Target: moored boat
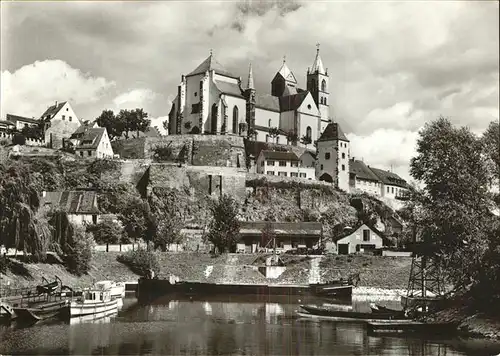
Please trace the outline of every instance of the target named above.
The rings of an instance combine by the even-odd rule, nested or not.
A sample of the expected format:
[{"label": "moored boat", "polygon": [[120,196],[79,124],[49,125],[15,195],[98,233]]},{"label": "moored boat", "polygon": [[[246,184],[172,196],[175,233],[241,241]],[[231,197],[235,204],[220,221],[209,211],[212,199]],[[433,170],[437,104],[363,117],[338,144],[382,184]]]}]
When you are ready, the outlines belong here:
[{"label": "moored boat", "polygon": [[328,308],[313,306],[300,305],[301,308],[308,313],[303,313],[299,312],[299,316],[313,316],[326,317],[331,318],[337,320],[358,320],[362,321],[371,320],[383,320],[406,319],[403,317],[397,317],[391,312],[383,313],[385,312],[375,313],[357,312],[341,310],[337,310]]},{"label": "moored boat", "polygon": [[373,314],[393,314],[395,318],[400,319],[404,318],[405,314],[404,310],[399,310],[393,309],[380,305],[372,303],[370,306],[370,308]]},{"label": "moored boat", "polygon": [[69,307],[69,300],[60,300],[56,301],[36,304],[29,307],[14,307],[15,319],[18,321],[36,321],[48,319],[63,316],[67,314],[67,310]]},{"label": "moored boat", "polygon": [[116,282],[108,280],[104,280],[102,281],[96,282],[95,284],[98,288],[109,289],[111,294],[111,298],[113,299],[118,298],[124,298],[125,296],[125,283],[121,282]]},{"label": "moored boat", "polygon": [[102,284],[91,288],[85,289],[82,294],[76,301],[72,301],[70,305],[69,312],[70,317],[90,315],[109,312],[118,310],[118,298],[111,298],[111,290],[105,288]]}]

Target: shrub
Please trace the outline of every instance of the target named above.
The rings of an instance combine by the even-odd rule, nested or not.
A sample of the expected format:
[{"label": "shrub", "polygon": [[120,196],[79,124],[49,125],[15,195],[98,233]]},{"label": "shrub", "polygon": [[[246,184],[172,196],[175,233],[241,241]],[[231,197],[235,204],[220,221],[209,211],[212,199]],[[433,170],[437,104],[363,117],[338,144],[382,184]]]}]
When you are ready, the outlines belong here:
[{"label": "shrub", "polygon": [[123,254],[117,256],[117,261],[122,263],[126,265],[134,272],[142,276],[147,276],[150,269],[154,271],[155,275],[158,275],[160,271],[160,264],[156,254],[152,251],[148,251],[142,248],[140,248],[134,251],[129,251]]},{"label": "shrub", "polygon": [[167,145],[162,145],[156,146],[153,150],[153,156],[154,160],[159,162],[166,161],[171,161],[174,159],[173,155],[173,151],[170,143]]},{"label": "shrub", "polygon": [[15,145],[25,145],[26,141],[26,137],[23,135],[19,133],[15,133],[12,139],[12,143]]},{"label": "shrub", "polygon": [[90,263],[91,261],[95,243],[91,234],[86,232],[81,228],[75,228],[72,242],[70,244],[66,244],[63,249],[66,253],[66,263],[70,272],[77,275],[87,274],[90,269]]}]

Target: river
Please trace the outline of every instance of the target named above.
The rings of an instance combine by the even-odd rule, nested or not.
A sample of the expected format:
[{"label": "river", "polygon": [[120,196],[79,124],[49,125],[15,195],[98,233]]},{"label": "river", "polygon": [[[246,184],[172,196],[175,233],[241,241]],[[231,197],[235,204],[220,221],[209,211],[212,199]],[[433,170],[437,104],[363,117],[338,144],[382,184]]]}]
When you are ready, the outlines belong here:
[{"label": "river", "polygon": [[[0,354],[61,355],[129,355],[133,354],[148,355],[347,355],[491,355],[500,353],[500,344],[483,340],[457,338],[444,340],[437,338],[429,339],[401,337],[378,337],[368,336],[364,324],[326,321],[314,321],[298,317],[296,311],[299,306],[284,298],[264,302],[247,298],[213,298],[207,301],[174,300],[164,298],[147,305],[140,305],[135,298],[127,297],[121,310],[116,315],[91,322],[47,322],[29,327],[14,326],[0,326]],[[354,310],[366,310],[369,302],[353,300]],[[378,302],[392,307],[394,302],[382,302]]]}]

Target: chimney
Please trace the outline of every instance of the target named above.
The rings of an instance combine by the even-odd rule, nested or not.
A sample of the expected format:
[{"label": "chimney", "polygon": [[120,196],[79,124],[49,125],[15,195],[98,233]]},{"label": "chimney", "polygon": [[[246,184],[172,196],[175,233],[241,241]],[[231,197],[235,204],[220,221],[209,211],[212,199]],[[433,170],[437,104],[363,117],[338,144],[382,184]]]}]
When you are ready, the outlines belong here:
[{"label": "chimney", "polygon": [[56,108],[58,103],[56,99],[55,104],[55,106]]}]

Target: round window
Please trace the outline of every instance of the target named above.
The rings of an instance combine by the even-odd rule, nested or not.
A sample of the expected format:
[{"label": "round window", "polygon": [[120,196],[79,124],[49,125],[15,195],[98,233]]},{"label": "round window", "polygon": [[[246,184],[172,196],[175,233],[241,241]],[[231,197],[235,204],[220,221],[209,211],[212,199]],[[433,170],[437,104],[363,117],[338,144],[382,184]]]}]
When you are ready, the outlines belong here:
[{"label": "round window", "polygon": [[311,109],[311,105],[309,103],[307,107],[309,109]]}]

